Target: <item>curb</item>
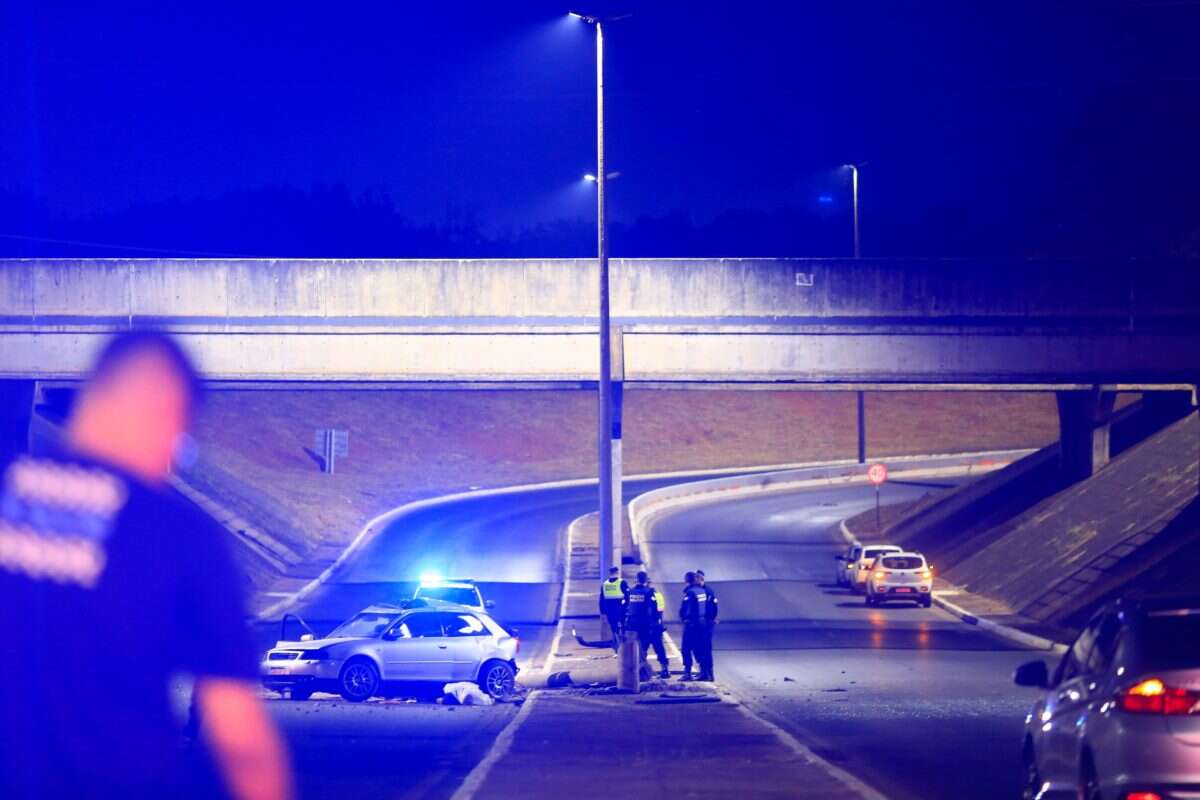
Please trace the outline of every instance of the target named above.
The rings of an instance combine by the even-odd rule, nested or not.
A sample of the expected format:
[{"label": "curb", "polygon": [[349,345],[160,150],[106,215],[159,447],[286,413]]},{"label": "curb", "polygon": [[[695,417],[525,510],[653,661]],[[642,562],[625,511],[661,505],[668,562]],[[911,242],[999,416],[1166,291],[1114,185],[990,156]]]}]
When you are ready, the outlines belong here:
[{"label": "curb", "polygon": [[[980,617],[967,611],[934,592],[932,602],[940,608],[957,617],[966,624],[973,625],[1000,637],[1031,649],[1051,652],[1059,656],[1067,651],[1067,645]],[[840,532],[850,545],[860,545],[859,541],[848,528],[844,519],[839,522]]]}]

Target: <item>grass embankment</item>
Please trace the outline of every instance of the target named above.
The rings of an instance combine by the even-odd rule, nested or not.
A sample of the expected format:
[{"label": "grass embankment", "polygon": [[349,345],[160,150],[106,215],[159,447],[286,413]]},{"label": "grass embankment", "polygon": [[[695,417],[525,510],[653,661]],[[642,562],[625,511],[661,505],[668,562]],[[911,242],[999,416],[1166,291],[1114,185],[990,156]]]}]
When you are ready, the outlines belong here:
[{"label": "grass embankment", "polygon": [[[468,489],[595,476],[596,399],[591,391],[337,391],[247,390],[213,392],[197,428],[203,459],[187,479],[311,561],[328,561],[371,517],[409,501]],[[624,428],[626,474],[852,458],[856,451],[855,394],[847,392],[633,391],[626,392]],[[1041,446],[1057,438],[1055,407],[1052,394],[923,392],[870,394],[866,401],[868,455],[872,458],[910,454]],[[322,474],[313,446],[314,428],[334,427],[350,431],[350,456],[337,461],[335,475]],[[251,569],[253,582],[261,586],[271,576]]]}]

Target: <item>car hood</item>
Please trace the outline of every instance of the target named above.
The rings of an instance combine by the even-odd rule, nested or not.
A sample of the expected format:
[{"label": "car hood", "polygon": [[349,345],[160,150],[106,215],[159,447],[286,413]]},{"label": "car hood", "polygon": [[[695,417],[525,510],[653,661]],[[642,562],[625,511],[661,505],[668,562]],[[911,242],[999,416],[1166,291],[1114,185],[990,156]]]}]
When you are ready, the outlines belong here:
[{"label": "car hood", "polygon": [[333,645],[341,645],[362,642],[368,640],[360,637],[352,638],[330,638],[305,641],[289,641],[283,640],[277,641],[273,649],[279,649],[306,652],[316,650]]}]

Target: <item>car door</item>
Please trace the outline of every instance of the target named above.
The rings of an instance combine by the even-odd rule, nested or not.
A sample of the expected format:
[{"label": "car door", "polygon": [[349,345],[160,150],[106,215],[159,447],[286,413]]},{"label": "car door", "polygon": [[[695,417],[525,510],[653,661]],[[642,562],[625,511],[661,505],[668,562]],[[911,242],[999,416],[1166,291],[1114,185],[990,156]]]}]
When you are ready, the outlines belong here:
[{"label": "car door", "polygon": [[440,613],[423,611],[408,614],[394,625],[384,641],[384,679],[398,681],[422,681],[437,680],[449,671],[451,658],[442,627]]},{"label": "car door", "polygon": [[490,632],[475,615],[468,613],[447,613],[443,615],[443,626],[452,660],[451,670],[452,680],[461,681],[471,681],[477,678],[486,647],[492,640]]},{"label": "car door", "polygon": [[1098,617],[1086,626],[1068,650],[1058,668],[1042,714],[1040,757],[1043,779],[1058,783],[1070,783],[1076,781],[1079,775],[1076,759],[1078,735],[1076,723],[1086,710],[1094,690],[1089,690],[1090,678],[1087,667],[1100,621]]}]

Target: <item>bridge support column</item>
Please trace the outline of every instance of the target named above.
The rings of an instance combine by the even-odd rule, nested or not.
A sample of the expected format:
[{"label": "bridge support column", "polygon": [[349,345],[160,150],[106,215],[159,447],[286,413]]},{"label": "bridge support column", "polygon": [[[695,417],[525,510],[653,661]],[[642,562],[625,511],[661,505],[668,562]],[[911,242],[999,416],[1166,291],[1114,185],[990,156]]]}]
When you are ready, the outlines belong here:
[{"label": "bridge support column", "polygon": [[866,439],[865,416],[865,399],[863,391],[857,391],[857,459],[860,464],[866,462]]},{"label": "bridge support column", "polygon": [[36,382],[29,380],[0,380],[0,461],[4,461],[29,450],[30,427],[35,396]]},{"label": "bridge support column", "polygon": [[1056,393],[1059,416],[1060,434],[1060,461],[1063,477],[1071,483],[1088,478],[1107,465],[1111,456],[1110,437],[1112,413],[1116,396],[1116,392],[1102,391],[1097,386],[1091,390],[1079,391],[1060,391]]}]

